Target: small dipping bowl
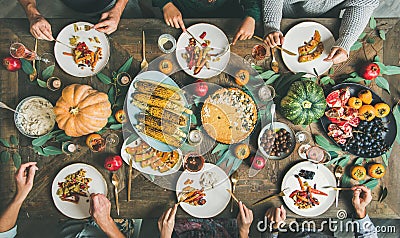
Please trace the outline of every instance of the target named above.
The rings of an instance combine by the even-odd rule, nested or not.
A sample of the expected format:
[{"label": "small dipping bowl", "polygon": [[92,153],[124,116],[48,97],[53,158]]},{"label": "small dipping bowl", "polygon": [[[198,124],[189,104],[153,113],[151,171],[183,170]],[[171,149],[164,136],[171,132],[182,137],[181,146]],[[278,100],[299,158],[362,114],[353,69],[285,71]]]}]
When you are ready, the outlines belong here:
[{"label": "small dipping bowl", "polygon": [[176,50],[176,41],[174,37],[172,35],[168,34],[162,34],[158,39],[158,46],[161,51],[166,54],[171,53]]},{"label": "small dipping bowl", "polygon": [[196,153],[190,153],[186,155],[184,161],[184,169],[188,170],[190,172],[198,172],[202,170],[204,166],[205,160],[203,156],[199,155]]}]

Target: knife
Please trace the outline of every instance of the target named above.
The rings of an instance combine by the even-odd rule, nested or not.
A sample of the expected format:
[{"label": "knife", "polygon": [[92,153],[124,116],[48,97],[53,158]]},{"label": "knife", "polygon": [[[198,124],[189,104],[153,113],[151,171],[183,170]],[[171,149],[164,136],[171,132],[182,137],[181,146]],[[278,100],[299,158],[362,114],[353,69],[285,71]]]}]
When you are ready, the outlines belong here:
[{"label": "knife", "polygon": [[236,197],[232,192],[230,189],[226,189],[235,201],[239,204],[239,201]]},{"label": "knife", "polygon": [[[272,48],[276,48],[288,54],[288,55],[295,56],[298,54],[292,52],[277,45],[274,47]],[[261,37],[255,36],[252,37],[260,41],[264,42],[264,41]]]},{"label": "knife", "polygon": [[132,166],[133,160],[131,155],[130,157],[129,164],[129,168],[128,183],[128,193],[127,197],[128,196],[127,200],[128,202],[130,201],[131,193],[132,172]]},{"label": "knife", "polygon": [[285,196],[285,192],[283,192],[289,188],[286,188],[279,193],[268,196],[259,200],[252,204],[252,206],[254,206],[258,204],[263,203],[272,199],[276,197],[280,197]]}]

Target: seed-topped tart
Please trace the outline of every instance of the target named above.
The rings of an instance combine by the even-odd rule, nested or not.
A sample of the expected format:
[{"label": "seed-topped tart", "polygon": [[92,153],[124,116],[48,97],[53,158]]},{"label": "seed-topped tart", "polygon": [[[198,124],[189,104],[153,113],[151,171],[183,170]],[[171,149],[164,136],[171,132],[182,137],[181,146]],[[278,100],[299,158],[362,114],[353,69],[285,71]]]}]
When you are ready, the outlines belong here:
[{"label": "seed-topped tart", "polygon": [[254,128],[257,120],[257,108],[252,98],[240,89],[234,88],[223,88],[216,91],[206,99],[202,108],[201,114],[201,118],[204,128],[209,135],[217,141],[222,143],[229,144],[237,143],[245,139],[250,135]]}]

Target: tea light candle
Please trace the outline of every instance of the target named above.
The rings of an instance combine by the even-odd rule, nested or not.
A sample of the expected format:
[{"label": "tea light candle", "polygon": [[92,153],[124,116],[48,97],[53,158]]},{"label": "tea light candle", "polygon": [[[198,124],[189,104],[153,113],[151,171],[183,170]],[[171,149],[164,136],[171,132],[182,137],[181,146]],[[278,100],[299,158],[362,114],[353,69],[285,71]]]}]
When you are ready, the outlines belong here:
[{"label": "tea light candle", "polygon": [[194,145],[195,145],[199,144],[202,140],[202,135],[200,131],[198,130],[193,130],[189,132],[189,138],[188,136],[189,142],[189,144]]},{"label": "tea light candle", "polygon": [[61,84],[62,84],[60,79],[56,77],[52,77],[48,79],[47,84],[48,89],[53,90],[51,91],[55,91],[61,88]]}]

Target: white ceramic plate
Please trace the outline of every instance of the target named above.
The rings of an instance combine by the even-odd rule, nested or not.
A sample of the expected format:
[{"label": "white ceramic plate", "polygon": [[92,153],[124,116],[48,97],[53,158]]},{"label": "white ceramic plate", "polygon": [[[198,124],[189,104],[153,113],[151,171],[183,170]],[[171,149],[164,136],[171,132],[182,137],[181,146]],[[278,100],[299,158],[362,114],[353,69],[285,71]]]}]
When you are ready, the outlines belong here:
[{"label": "white ceramic plate", "polygon": [[231,189],[231,184],[229,179],[224,171],[219,167],[213,164],[206,163],[201,171],[194,173],[190,172],[186,170],[182,173],[177,182],[176,189],[176,193],[177,197],[184,187],[189,186],[183,183],[188,179],[193,180],[193,184],[189,185],[197,189],[201,189],[201,186],[199,182],[201,176],[203,172],[207,171],[215,173],[218,182],[213,186],[215,188],[205,189],[205,195],[206,203],[201,206],[193,206],[189,204],[181,202],[180,206],[190,215],[194,217],[201,218],[208,218],[216,216],[222,212],[228,204],[230,200],[231,196],[226,189]]},{"label": "white ceramic plate", "polygon": [[[139,80],[145,79],[146,80],[151,80],[156,82],[160,82],[180,88],[171,78],[164,74],[160,72],[156,71],[146,71],[136,76],[130,86],[128,92],[126,99],[128,101],[126,102],[128,115],[131,124],[136,132],[144,141],[157,150],[167,152],[172,151],[177,149],[176,147],[166,144],[144,134],[137,130],[135,126],[138,124],[136,117],[142,110],[135,106],[132,102],[132,95],[135,91],[134,83]],[[183,130],[187,135],[189,130],[190,124],[190,116],[185,113],[183,115],[188,116],[188,124]],[[184,101],[184,105],[187,106],[188,104],[186,99],[182,93],[182,97]]]},{"label": "white ceramic plate", "polygon": [[89,184],[89,193],[99,193],[107,195],[107,185],[105,179],[97,169],[90,165],[82,163],[76,163],[67,166],[62,169],[56,176],[53,181],[51,192],[54,203],[58,210],[66,216],[75,219],[82,219],[90,217],[89,210],[90,206],[89,197],[80,197],[78,205],[72,202],[62,201],[56,193],[58,189],[58,183],[65,181],[65,177],[82,169],[86,170],[86,178],[92,178],[92,180]]},{"label": "white ceramic plate", "polygon": [[298,61],[298,55],[292,56],[282,52],[282,57],[285,64],[291,71],[295,73],[300,72],[305,72],[312,75],[315,75],[314,68],[318,75],[325,73],[331,67],[333,63],[323,61],[328,55],[335,41],[335,40],[331,32],[324,26],[319,23],[315,22],[303,22],[296,25],[289,30],[285,36],[285,40],[282,47],[297,54],[298,50],[298,47],[304,45],[304,42],[309,42],[314,34],[315,30],[318,30],[321,36],[321,40],[324,45],[324,50],[320,57],[314,60],[308,62],[300,63]]},{"label": "white ceramic plate", "polygon": [[[110,46],[108,38],[105,34],[94,29],[88,31],[82,30],[75,32],[74,27],[75,23],[78,27],[83,27],[86,25],[93,26],[93,24],[86,22],[76,22],[66,26],[61,31],[58,35],[57,38],[59,41],[69,45],[69,39],[73,36],[78,36],[79,38],[78,42],[85,42],[89,49],[95,52],[97,50],[97,46],[102,48],[102,58],[98,62],[95,67],[93,71],[91,67],[85,67],[82,69],[74,62],[73,56],[64,55],[63,52],[71,53],[72,49],[60,43],[56,42],[54,48],[54,52],[56,60],[60,67],[67,73],[73,76],[78,77],[86,77],[94,75],[101,71],[107,64],[110,56]],[[96,35],[101,43],[90,42],[89,38],[95,39],[94,38]]]},{"label": "white ceramic plate", "polygon": [[[210,69],[203,67],[201,71],[196,75],[194,75],[194,68],[189,69],[186,61],[182,56],[183,53],[187,53],[185,48],[188,44],[191,37],[187,32],[183,32],[180,36],[177,42],[176,56],[178,63],[183,70],[188,74],[196,78],[209,78],[217,75],[224,70],[228,63],[230,58],[230,49],[222,56],[218,62],[209,61]],[[214,49],[210,51],[210,54],[219,54],[230,44],[225,34],[222,30],[215,26],[210,24],[202,23],[193,25],[186,29],[197,38],[195,39],[201,40],[200,35],[204,32],[206,32],[205,40],[210,40],[210,46]],[[198,42],[197,45],[200,46]]]},{"label": "white ceramic plate", "polygon": [[[169,170],[163,173],[157,170],[153,170],[150,166],[144,168],[142,167],[140,162],[135,162],[134,157],[133,160],[132,166],[137,170],[144,173],[158,176],[162,176],[170,174],[177,172],[180,168],[182,164],[182,157],[183,159],[182,153],[178,148],[177,151],[179,154],[179,159],[175,166]],[[126,143],[128,139],[124,141],[124,143],[121,149],[121,156],[125,162],[129,165],[129,160],[131,156],[126,152],[126,148],[129,147],[135,147],[139,145],[142,141],[142,140],[143,139],[139,138],[127,145]]]},{"label": "white ceramic plate", "polygon": [[[313,217],[318,216],[322,214],[328,210],[330,206],[334,203],[335,197],[336,192],[332,189],[323,189],[323,187],[328,186],[336,187],[336,180],[332,172],[325,166],[321,164],[315,164],[311,162],[307,161],[303,161],[293,166],[286,174],[283,179],[281,189],[289,188],[286,193],[283,199],[287,207],[293,212],[301,216],[308,217]],[[315,172],[314,180],[306,180],[301,177],[302,181],[307,181],[309,185],[314,186],[315,183],[317,189],[328,194],[327,196],[312,194],[319,200],[320,204],[312,207],[308,209],[299,209],[294,203],[293,199],[289,197],[290,193],[296,189],[300,190],[300,186],[298,180],[294,175],[298,174],[302,169]]]},{"label": "white ceramic plate", "polygon": [[271,159],[281,159],[285,158],[291,154],[292,153],[295,146],[295,136],[292,130],[287,124],[280,122],[274,122],[273,128],[275,132],[282,128],[289,132],[291,136],[293,144],[294,145],[290,148],[290,152],[288,154],[284,154],[281,156],[272,156],[268,155],[264,149],[264,148],[261,147],[261,138],[262,136],[265,132],[267,130],[270,128],[271,123],[270,123],[263,127],[259,135],[258,140],[258,147],[264,157]]}]

